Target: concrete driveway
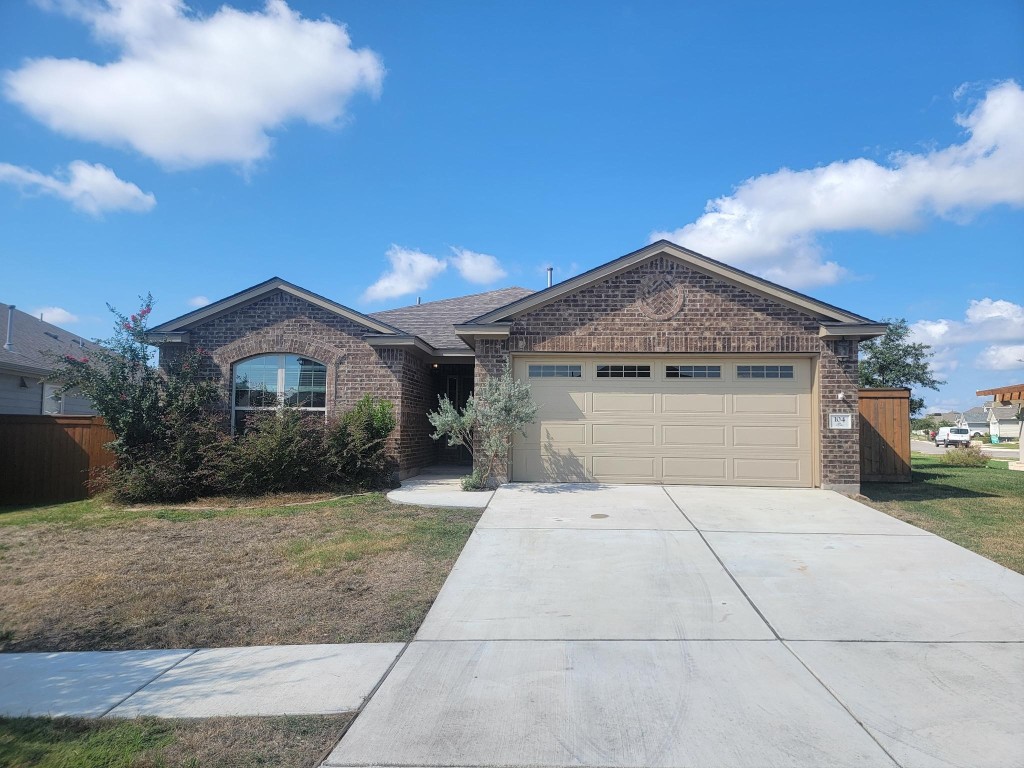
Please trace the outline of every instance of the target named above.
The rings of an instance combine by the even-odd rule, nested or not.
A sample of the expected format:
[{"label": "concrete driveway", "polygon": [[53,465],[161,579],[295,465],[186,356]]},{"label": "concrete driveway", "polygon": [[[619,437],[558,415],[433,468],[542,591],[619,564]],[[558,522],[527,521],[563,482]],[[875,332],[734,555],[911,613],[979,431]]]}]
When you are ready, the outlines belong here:
[{"label": "concrete driveway", "polygon": [[1024,754],[1024,577],[912,526],[827,491],[683,487],[512,484],[498,489],[418,634],[325,764],[329,766],[676,766],[725,768],[729,766],[1021,766]]}]

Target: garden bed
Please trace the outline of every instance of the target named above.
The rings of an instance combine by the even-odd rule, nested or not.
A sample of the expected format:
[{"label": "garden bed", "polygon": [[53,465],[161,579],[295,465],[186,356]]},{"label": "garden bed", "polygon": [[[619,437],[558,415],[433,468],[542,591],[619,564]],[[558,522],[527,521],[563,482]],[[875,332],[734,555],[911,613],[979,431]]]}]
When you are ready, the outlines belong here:
[{"label": "garden bed", "polygon": [[62,651],[401,641],[411,638],[431,605],[481,512],[473,509],[439,509],[392,505],[378,493],[307,503],[294,495],[267,507],[244,500],[227,507],[224,499],[202,500],[189,507],[120,507],[98,499],[49,507],[0,510],[0,649],[8,651]]}]

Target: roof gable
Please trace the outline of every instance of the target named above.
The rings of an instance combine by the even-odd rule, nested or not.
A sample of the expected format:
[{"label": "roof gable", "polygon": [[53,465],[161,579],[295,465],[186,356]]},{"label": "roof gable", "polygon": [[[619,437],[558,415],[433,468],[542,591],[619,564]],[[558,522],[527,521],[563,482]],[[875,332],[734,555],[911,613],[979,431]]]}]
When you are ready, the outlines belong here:
[{"label": "roof gable", "polygon": [[290,294],[333,313],[344,317],[376,333],[385,334],[402,334],[401,330],[381,320],[371,317],[293,284],[278,277],[274,277],[264,282],[150,329],[147,334],[156,339],[167,334],[181,333],[216,316],[253,302],[277,290]]},{"label": "roof gable", "polygon": [[469,320],[468,325],[485,325],[506,322],[522,314],[638,266],[642,263],[657,257],[671,257],[700,272],[730,282],[754,293],[762,295],[804,312],[818,319],[824,324],[853,324],[865,326],[880,325],[864,317],[817,300],[677,245],[666,240],[660,240],[646,247],[577,276]]}]

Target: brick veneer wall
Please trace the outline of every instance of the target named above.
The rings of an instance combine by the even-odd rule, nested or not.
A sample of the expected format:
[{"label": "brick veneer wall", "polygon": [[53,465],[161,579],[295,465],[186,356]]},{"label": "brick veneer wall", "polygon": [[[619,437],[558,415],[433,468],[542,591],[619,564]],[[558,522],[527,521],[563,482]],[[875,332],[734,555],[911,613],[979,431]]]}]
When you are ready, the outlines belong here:
[{"label": "brick veneer wall", "polygon": [[[477,345],[476,380],[478,386],[489,376],[503,371],[510,352],[646,353],[817,354],[816,372],[819,401],[821,485],[856,494],[860,489],[856,343],[848,342],[845,357],[836,355],[836,343],[819,338],[819,320],[767,297],[704,274],[672,258],[656,257],[624,273],[612,277],[513,319],[508,341],[480,340]],[[641,307],[650,279],[655,277],[686,293],[681,310],[668,320],[652,320]],[[828,414],[838,412],[853,414],[852,430],[828,430]],[[837,400],[839,391],[845,393],[845,400]]]},{"label": "brick veneer wall", "polygon": [[[207,349],[210,355],[205,375],[222,384],[227,408],[231,394],[231,368],[234,363],[255,355],[275,353],[297,354],[323,362],[327,368],[327,388],[326,405],[328,414],[336,414],[348,409],[367,393],[389,400],[394,404],[397,427],[391,438],[391,448],[404,475],[410,468],[431,462],[423,459],[433,449],[421,423],[426,420],[420,405],[424,377],[430,383],[424,362],[401,348],[372,348],[361,338],[368,329],[343,317],[282,291],[276,291],[251,303],[215,317],[191,329],[190,344]],[[179,352],[180,345],[165,344],[160,348],[160,361],[163,366]]]}]

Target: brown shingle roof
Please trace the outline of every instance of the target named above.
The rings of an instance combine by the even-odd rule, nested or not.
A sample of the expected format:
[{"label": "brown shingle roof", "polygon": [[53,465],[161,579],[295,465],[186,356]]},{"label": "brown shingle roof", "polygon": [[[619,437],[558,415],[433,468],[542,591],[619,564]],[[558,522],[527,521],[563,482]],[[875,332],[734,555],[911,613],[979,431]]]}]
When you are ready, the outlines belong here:
[{"label": "brown shingle roof", "polygon": [[529,295],[535,292],[518,286],[502,289],[372,313],[371,317],[397,327],[406,332],[418,336],[436,348],[469,348],[455,333],[453,325],[467,321]]}]

